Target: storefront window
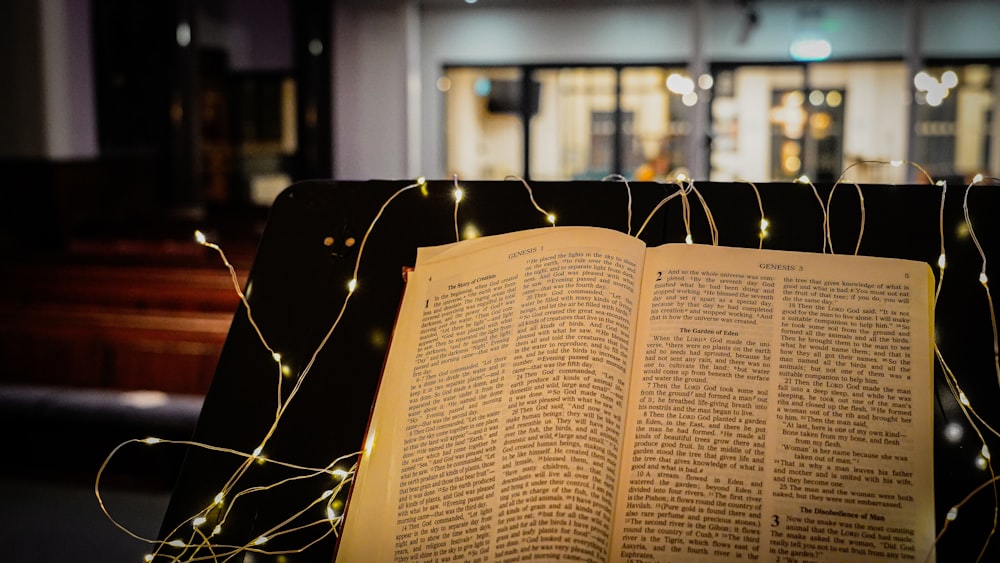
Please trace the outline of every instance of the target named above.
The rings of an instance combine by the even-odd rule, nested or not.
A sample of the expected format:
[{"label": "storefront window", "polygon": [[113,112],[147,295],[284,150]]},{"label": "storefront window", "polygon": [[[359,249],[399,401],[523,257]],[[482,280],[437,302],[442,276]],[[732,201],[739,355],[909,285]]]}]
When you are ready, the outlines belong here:
[{"label": "storefront window", "polygon": [[[447,169],[465,178],[502,178],[508,175],[526,176],[538,180],[600,179],[614,173],[633,179],[664,180],[677,170],[684,170],[690,117],[698,98],[694,81],[686,77],[681,69],[658,67],[448,68],[438,86],[446,90],[447,143]],[[520,100],[526,91],[528,105],[522,108]],[[529,117],[529,127],[524,127],[524,116]],[[528,77],[528,85],[522,84],[522,77]]]},{"label": "storefront window", "polygon": [[[447,68],[438,85],[445,94],[447,170],[467,179],[500,179],[511,175],[540,180],[592,180],[618,173],[630,179],[669,181],[681,174],[699,176],[702,172],[688,170],[691,149],[707,153],[709,181],[788,181],[804,176],[818,182],[834,182],[846,168],[863,161],[911,160],[925,167],[933,177],[965,181],[977,174],[1000,170],[1000,121],[993,118],[997,111],[1000,68],[982,64],[932,66],[913,78],[903,62],[824,62],[778,65],[740,65],[716,68],[711,75],[690,78],[683,68],[662,66],[464,67]],[[860,166],[853,168],[849,180],[866,183],[905,183],[918,177],[910,167]],[[708,116],[703,142],[694,142],[696,111]]]},{"label": "storefront window", "polygon": [[[541,180],[600,179],[614,171],[616,138],[618,127],[616,120],[617,72],[611,68],[558,68],[534,70],[534,75],[540,84],[541,108],[530,129],[532,154],[530,177]],[[623,134],[628,129],[623,123]]]},{"label": "storefront window", "polygon": [[[438,89],[445,93],[446,137],[446,170],[464,179],[501,179],[509,175],[521,176],[524,172],[524,133],[521,100],[521,69],[514,67],[492,68],[450,68],[438,82]],[[534,113],[533,100],[526,100],[529,115]]]},{"label": "storefront window", "polygon": [[[784,181],[806,176],[816,181],[833,182],[849,165],[862,161],[888,161],[905,159],[907,154],[909,110],[906,71],[903,62],[874,62],[870,63],[817,63],[789,66],[743,66],[717,71],[711,114],[710,180],[731,181],[743,178],[764,181]],[[859,167],[852,175],[853,180],[874,183],[900,183],[906,180],[906,169],[886,167]]]}]

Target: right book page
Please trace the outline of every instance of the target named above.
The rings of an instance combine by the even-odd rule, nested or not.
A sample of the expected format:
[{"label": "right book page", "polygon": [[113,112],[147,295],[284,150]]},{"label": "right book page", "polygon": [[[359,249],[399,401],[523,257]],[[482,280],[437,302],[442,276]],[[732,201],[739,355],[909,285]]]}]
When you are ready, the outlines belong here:
[{"label": "right book page", "polygon": [[932,404],[933,358],[933,278],[927,264],[907,260],[677,244],[649,249],[643,274],[628,415],[611,550],[612,560],[729,561],[741,559],[776,561],[850,561],[925,560],[934,542]]}]

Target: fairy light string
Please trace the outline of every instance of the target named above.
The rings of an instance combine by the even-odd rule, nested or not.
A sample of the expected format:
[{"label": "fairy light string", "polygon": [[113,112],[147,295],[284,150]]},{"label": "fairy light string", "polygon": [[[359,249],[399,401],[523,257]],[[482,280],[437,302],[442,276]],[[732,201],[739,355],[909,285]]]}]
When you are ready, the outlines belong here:
[{"label": "fairy light string", "polygon": [[535,209],[540,212],[553,227],[556,226],[556,215],[540,206],[535,199],[533,190],[529,183],[524,178],[517,176],[507,176],[504,181],[515,180],[520,182],[526,190],[528,194],[530,202]]},{"label": "fairy light string", "polygon": [[632,206],[633,200],[631,187],[626,177],[620,174],[611,174],[603,178],[602,181],[619,181],[623,183],[627,194],[627,215],[626,224],[627,228],[626,232],[627,236],[632,234]]},{"label": "fairy light string", "polygon": [[[350,299],[357,287],[357,279],[364,248],[375,225],[391,202],[402,193],[417,187],[426,188],[426,180],[420,177],[416,182],[398,190],[385,201],[369,225],[361,242],[351,278],[348,283],[348,290],[341,307],[332,324],[315,350],[286,399],[282,401],[279,395],[279,407],[271,424],[260,443],[251,455],[241,454],[244,459],[210,504],[177,526],[167,537],[173,536],[196,519],[204,518],[225,501],[241,479],[255,462],[259,462],[264,448],[279,426],[282,417],[300,389],[320,352],[325,346],[341,321]],[[267,343],[252,316],[252,307],[241,289],[234,269],[219,246],[208,241],[204,234],[199,231],[195,234],[197,242],[215,250],[219,253],[230,272],[236,291],[244,304],[247,316],[263,346],[280,362],[280,357]],[[226,505],[218,519],[219,527],[224,523],[236,500],[242,495],[238,492]],[[174,540],[162,542],[154,540],[151,542],[158,545],[154,558],[164,546],[177,547]],[[193,539],[182,543],[183,549],[198,548],[201,544],[193,544]],[[100,473],[94,487],[101,505],[99,485]],[[106,460],[105,465],[119,449],[115,448]]]},{"label": "fairy light string", "polygon": [[769,236],[770,221],[765,216],[760,190],[754,182],[744,179],[738,179],[737,182],[748,184],[751,188],[755,196],[760,214],[758,237],[759,241],[758,245],[758,249],[763,249],[763,240]]},{"label": "fairy light string", "polygon": [[[933,351],[945,376],[945,380],[969,426],[974,430],[981,444],[980,456],[991,478],[968,494],[964,499],[950,508],[946,516],[945,523],[935,541],[935,545],[948,529],[948,525],[958,517],[959,509],[977,493],[989,487],[993,498],[992,524],[980,550],[977,561],[981,560],[997,530],[998,516],[1000,512],[1000,494],[988,444],[982,430],[985,429],[994,436],[1000,436],[996,429],[989,425],[975,409],[967,395],[962,389],[957,377],[948,365],[936,343]],[[977,175],[967,187],[963,199],[962,208],[965,225],[981,259],[981,268],[978,279],[986,294],[993,339],[994,365],[995,374],[1000,382],[1000,368],[997,361],[997,323],[991,295],[986,274],[986,254],[976,235],[969,211],[968,196],[973,186],[982,182],[984,177]],[[944,181],[936,183],[942,190],[939,219],[941,250],[938,262],[939,277],[934,299],[935,309],[938,303],[947,264],[944,239],[944,213],[947,185]]]},{"label": "fairy light string", "polygon": [[[993,349],[994,369],[1000,386],[1000,344],[998,344],[998,336],[996,314],[991,293],[988,282],[986,254],[977,236],[969,214],[968,196],[973,186],[983,183],[985,179],[982,175],[976,175],[966,188],[963,199],[963,213],[970,237],[974,244],[981,259],[981,268],[979,276],[979,280],[984,290],[991,319],[993,342]],[[991,177],[990,182],[1000,182],[999,178]]]},{"label": "fairy light string", "polygon": [[[265,450],[280,421],[318,357],[341,322],[351,297],[358,290],[361,261],[369,236],[387,208],[401,194],[417,187],[425,197],[429,192],[426,180],[421,178],[389,195],[371,221],[362,239],[341,307],[286,398],[281,400],[281,376],[278,380],[279,401],[273,422],[255,449],[249,453],[202,443],[151,438],[130,440],[119,445],[108,455],[98,472],[94,487],[102,513],[119,529],[131,537],[155,546],[155,551],[147,557],[148,562],[164,554],[167,548],[179,550],[169,561],[225,561],[244,553],[277,555],[298,553],[337,532],[345,508],[337,496],[353,482],[356,461],[348,470],[338,466],[361,452],[340,457],[325,467],[311,468],[266,457]],[[106,507],[100,492],[101,478],[109,462],[123,448],[137,444],[151,446],[172,444],[209,450],[239,457],[242,462],[213,500],[178,526],[162,540],[145,538],[118,522]],[[322,476],[337,477],[336,485],[311,501],[306,506],[294,511],[244,545],[225,545],[214,542],[235,505],[246,496],[275,489],[293,482]],[[951,507],[934,541],[935,547],[957,517],[961,508],[976,495],[987,489],[993,492],[993,525],[980,551],[981,559],[997,529],[999,507],[997,483],[985,434],[1000,436],[976,411],[935,342],[934,354],[950,392],[954,395],[961,411],[982,445],[980,454],[991,477]],[[833,185],[825,203],[814,184],[805,175],[795,181],[810,186],[823,212],[823,253],[834,253],[830,209],[834,192],[841,183],[847,183],[846,174],[856,166],[873,164],[897,166],[908,164],[921,172],[930,184],[941,188],[939,219],[940,249],[934,304],[936,309],[943,283],[946,260],[944,229],[944,209],[947,191],[946,182],[937,182],[919,165],[904,161],[862,161],[847,167]],[[680,176],[671,183],[677,188],[664,197],[651,211],[634,235],[638,238],[656,213],[672,199],[680,197],[687,242],[691,242],[691,194],[698,198],[709,226],[711,243],[717,246],[719,231],[707,202],[693,180]],[[984,182],[983,176],[978,176],[967,186],[963,200],[963,213],[970,237],[981,258],[979,281],[985,291],[993,334],[993,363],[997,379],[1000,384],[1000,340],[987,275],[986,253],[975,232],[969,212],[969,195],[973,187]],[[236,272],[220,247],[199,231],[194,236],[198,243],[217,252],[228,270],[249,322],[262,345],[271,355],[281,371],[282,356],[271,348],[253,316],[249,301],[240,286]],[[277,465],[303,473],[273,483],[237,490],[238,481],[255,465],[264,463]],[[276,538],[322,526],[322,532],[302,546],[287,550],[269,550],[265,548]],[[754,182],[744,181],[754,190],[760,216],[758,248],[762,248],[771,226],[765,214],[760,192]],[[521,177],[506,177],[521,182],[532,205],[553,227],[556,223],[555,215],[538,204],[530,184]],[[458,212],[465,195],[457,176],[453,176],[454,221],[456,240],[460,240]],[[855,185],[861,211],[858,237],[854,252],[858,253],[864,232],[866,217],[862,187],[855,181],[849,181]],[[626,178],[613,174],[603,180],[623,181],[627,195],[627,234],[632,232],[632,190]],[[299,524],[316,508],[325,508],[324,517]],[[184,527],[190,528],[185,540]],[[1000,182],[997,178],[989,178],[989,182]]]},{"label": "fairy light string", "polygon": [[464,194],[463,190],[459,185],[458,176],[456,173],[453,177],[454,188],[453,192],[454,206],[454,226],[456,241],[457,242],[461,240],[459,229],[458,215],[459,205],[463,198]]},{"label": "fairy light string", "polygon": [[810,187],[820,207],[823,219],[821,224],[822,232],[822,248],[821,253],[826,254],[829,246],[829,210],[819,193],[817,188],[810,178],[806,175],[801,175],[792,182],[799,184],[804,184]]}]

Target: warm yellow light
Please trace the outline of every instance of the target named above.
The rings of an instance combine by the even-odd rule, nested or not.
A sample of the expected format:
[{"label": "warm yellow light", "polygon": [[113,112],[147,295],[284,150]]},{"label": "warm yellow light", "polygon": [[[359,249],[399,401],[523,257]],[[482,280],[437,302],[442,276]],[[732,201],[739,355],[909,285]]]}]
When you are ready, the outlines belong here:
[{"label": "warm yellow light", "polygon": [[959,395],[959,402],[964,406],[969,406],[969,401],[964,393],[965,392],[960,392]]},{"label": "warm yellow light", "polygon": [[903,161],[901,160],[892,160],[891,162],[890,160],[890,165],[894,167],[900,167],[903,163]]},{"label": "warm yellow light", "polygon": [[471,223],[467,223],[464,227],[462,231],[462,235],[463,239],[473,239],[478,238],[482,235],[477,226]]},{"label": "warm yellow light", "polygon": [[550,213],[547,216],[547,220],[554,226],[556,221],[556,217],[554,214]]},{"label": "warm yellow light", "polygon": [[810,183],[810,178],[806,175],[800,175],[796,180],[797,182],[802,183]]},{"label": "warm yellow light", "polygon": [[942,270],[945,269],[946,264],[946,260],[945,255],[943,252],[939,257],[938,261],[937,262],[938,267]]},{"label": "warm yellow light", "polygon": [[224,494],[225,493],[221,492],[214,497],[213,502],[214,506],[222,503],[224,498]]},{"label": "warm yellow light", "polygon": [[281,362],[282,357],[281,357],[280,353],[276,352],[272,353],[272,357],[274,361],[280,364]]},{"label": "warm yellow light", "polygon": [[958,511],[957,507],[952,507],[948,512],[945,518],[949,521],[954,521],[957,517]]},{"label": "warm yellow light", "polygon": [[151,445],[157,444],[161,442],[161,439],[154,437],[148,437],[142,440],[142,442],[146,444]]},{"label": "warm yellow light", "polygon": [[981,454],[984,459],[989,460],[990,458],[990,454],[988,446],[984,444],[981,450]]},{"label": "warm yellow light", "polygon": [[221,527],[220,525],[216,525],[213,530],[211,535],[213,536],[217,535],[221,533]]},{"label": "warm yellow light", "polygon": [[254,545],[262,545],[268,542],[269,538],[266,536],[259,536],[259,537],[255,539],[252,543]]},{"label": "warm yellow light", "polygon": [[169,541],[167,545],[177,548],[181,548],[185,547],[185,546],[184,542],[178,539],[178,540]]},{"label": "warm yellow light", "polygon": [[453,192],[453,195],[456,203],[461,202],[462,199],[464,194],[462,189],[460,188],[455,188]]},{"label": "warm yellow light", "polygon": [[146,554],[145,556],[144,554],[143,560],[148,563],[149,562],[153,561],[154,557],[152,554]]},{"label": "warm yellow light", "polygon": [[321,496],[320,500],[324,500],[332,496],[334,491],[331,489],[323,492]]},{"label": "warm yellow light", "polygon": [[981,174],[976,174],[973,179],[973,183],[979,183],[983,181],[983,175]]},{"label": "warm yellow light", "polygon": [[194,234],[197,243],[202,245],[206,244],[207,240],[205,235],[200,230],[196,230]]},{"label": "warm yellow light", "polygon": [[332,507],[327,507],[327,518],[330,520],[334,520],[338,517]]},{"label": "warm yellow light", "polygon": [[686,245],[687,244],[693,244],[693,238],[689,233],[685,238]]},{"label": "warm yellow light", "polygon": [[192,522],[192,526],[196,528],[200,526],[206,522],[208,520],[204,517],[195,517]]},{"label": "warm yellow light", "polygon": [[988,281],[988,278],[986,273],[985,272],[981,272],[979,276],[979,280],[981,284],[986,285]]},{"label": "warm yellow light", "polygon": [[765,232],[768,230],[769,226],[769,222],[766,218],[762,218],[760,222],[760,228],[761,232]]},{"label": "warm yellow light", "polygon": [[255,458],[259,457],[262,451],[262,446],[259,446],[253,450],[252,455]]},{"label": "warm yellow light", "polygon": [[332,471],[332,475],[337,478],[341,480],[345,478],[348,474],[347,472],[341,469],[336,469]]},{"label": "warm yellow light", "polygon": [[357,280],[355,279],[351,279],[348,283],[348,289],[350,293],[354,292],[357,286]]}]

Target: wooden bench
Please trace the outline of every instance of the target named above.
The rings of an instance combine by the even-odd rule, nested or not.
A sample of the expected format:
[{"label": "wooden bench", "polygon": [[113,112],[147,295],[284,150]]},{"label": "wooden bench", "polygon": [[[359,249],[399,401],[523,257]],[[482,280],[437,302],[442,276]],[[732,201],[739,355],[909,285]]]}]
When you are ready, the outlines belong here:
[{"label": "wooden bench", "polygon": [[9,382],[128,390],[145,389],[184,394],[205,394],[239,301],[228,271],[221,265],[206,267],[45,262],[7,264],[0,267],[0,381]]}]

